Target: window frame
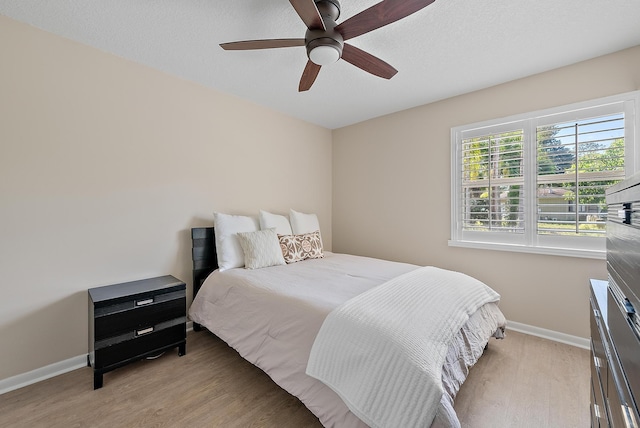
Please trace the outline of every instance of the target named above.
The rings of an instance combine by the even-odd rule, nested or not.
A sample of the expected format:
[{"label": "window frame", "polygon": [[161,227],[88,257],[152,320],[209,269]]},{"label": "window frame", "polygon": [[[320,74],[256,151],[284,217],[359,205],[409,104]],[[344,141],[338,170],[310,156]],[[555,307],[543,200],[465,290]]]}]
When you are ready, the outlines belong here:
[{"label": "window frame", "polygon": [[[454,127],[451,131],[451,236],[448,246],[567,256],[600,259],[604,259],[606,255],[606,237],[538,235],[537,230],[536,194],[537,169],[537,148],[536,127],[554,124],[565,121],[582,120],[588,117],[624,112],[625,118],[625,177],[628,178],[640,169],[640,138],[638,134],[640,127],[640,90],[612,96],[526,113]],[[524,129],[524,193],[525,232],[521,234],[506,232],[487,231],[477,232],[463,230],[462,213],[462,141],[470,138],[513,131],[517,129]]]}]

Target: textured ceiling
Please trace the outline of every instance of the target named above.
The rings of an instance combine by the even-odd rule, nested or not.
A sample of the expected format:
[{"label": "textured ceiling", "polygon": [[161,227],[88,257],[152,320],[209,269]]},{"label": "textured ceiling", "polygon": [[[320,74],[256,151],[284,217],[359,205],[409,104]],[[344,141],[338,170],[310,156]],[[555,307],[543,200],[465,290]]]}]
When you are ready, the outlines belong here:
[{"label": "textured ceiling", "polygon": [[[640,0],[440,0],[403,20],[350,40],[352,44],[392,64],[400,72],[389,81],[375,77],[343,61],[323,68],[310,91],[301,94],[296,90],[307,59],[304,47],[254,51],[223,51],[217,44],[230,41],[267,38],[303,38],[306,28],[288,1],[284,0],[0,0],[0,14],[154,68],[257,103],[316,124],[332,129],[556,68],[640,44]],[[375,4],[378,0],[341,0],[342,10],[338,23]]]}]

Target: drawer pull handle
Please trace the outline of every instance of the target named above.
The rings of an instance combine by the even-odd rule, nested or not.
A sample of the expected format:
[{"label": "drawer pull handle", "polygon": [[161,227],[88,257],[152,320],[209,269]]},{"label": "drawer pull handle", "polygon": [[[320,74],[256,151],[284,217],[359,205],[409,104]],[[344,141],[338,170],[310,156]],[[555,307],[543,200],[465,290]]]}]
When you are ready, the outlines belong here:
[{"label": "drawer pull handle", "polygon": [[155,299],[151,298],[149,299],[148,299],[136,301],[136,306],[142,306],[150,304],[154,302],[154,300]]},{"label": "drawer pull handle", "polygon": [[601,359],[599,357],[595,356],[594,357],[594,364],[596,368],[602,368],[602,366]]},{"label": "drawer pull handle", "polygon": [[138,330],[135,332],[135,336],[137,337],[150,333],[154,331],[154,327],[149,327],[144,329]]},{"label": "drawer pull handle", "polygon": [[594,412],[597,419],[601,419],[601,417],[600,408],[598,404],[593,404],[594,408]]},{"label": "drawer pull handle", "polygon": [[624,419],[625,425],[626,428],[637,428],[638,426],[635,420],[635,418],[631,411],[631,410],[627,405],[623,404],[621,404],[621,408]]}]

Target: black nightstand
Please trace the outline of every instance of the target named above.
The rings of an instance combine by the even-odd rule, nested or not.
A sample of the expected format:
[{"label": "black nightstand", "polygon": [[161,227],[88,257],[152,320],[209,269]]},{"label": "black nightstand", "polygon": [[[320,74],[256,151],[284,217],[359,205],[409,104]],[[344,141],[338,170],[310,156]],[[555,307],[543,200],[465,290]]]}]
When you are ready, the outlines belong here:
[{"label": "black nightstand", "polygon": [[158,354],[171,348],[178,347],[179,356],[186,354],[186,284],[170,275],[160,277],[88,289],[89,299],[89,353],[87,357],[88,365],[94,367],[94,389],[102,387],[104,373],[134,361]]}]

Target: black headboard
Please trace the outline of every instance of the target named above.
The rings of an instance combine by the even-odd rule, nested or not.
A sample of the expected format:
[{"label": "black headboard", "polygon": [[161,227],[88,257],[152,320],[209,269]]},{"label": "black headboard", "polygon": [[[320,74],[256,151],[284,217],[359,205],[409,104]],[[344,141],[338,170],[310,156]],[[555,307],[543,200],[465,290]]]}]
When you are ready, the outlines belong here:
[{"label": "black headboard", "polygon": [[211,272],[218,268],[214,231],[214,227],[191,228],[192,246],[193,274],[193,297],[195,298],[203,282]]}]

